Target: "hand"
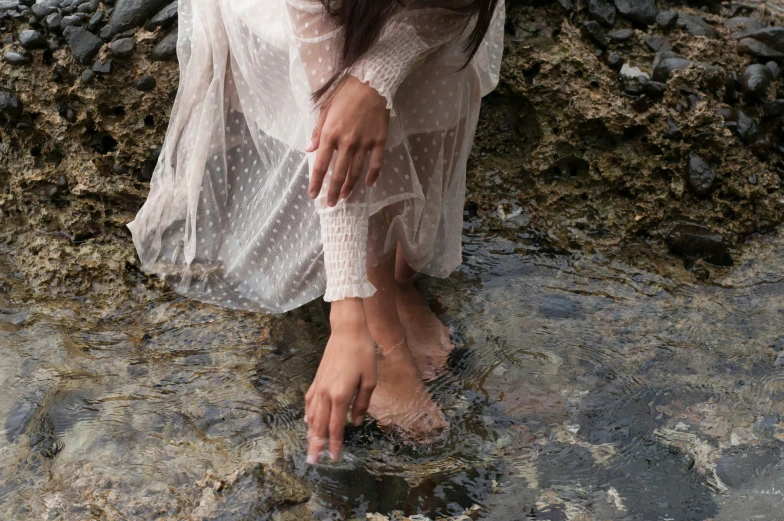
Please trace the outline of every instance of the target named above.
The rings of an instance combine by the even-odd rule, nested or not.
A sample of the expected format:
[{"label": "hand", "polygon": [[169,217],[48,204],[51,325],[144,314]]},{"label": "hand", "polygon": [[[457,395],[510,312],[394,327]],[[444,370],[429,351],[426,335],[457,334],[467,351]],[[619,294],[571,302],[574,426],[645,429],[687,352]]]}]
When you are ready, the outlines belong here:
[{"label": "hand", "polygon": [[377,381],[376,353],[367,328],[362,300],[357,298],[332,302],[331,317],[332,332],[313,382],[305,396],[305,420],[308,424],[308,464],[316,464],[329,435],[329,451],[332,461],[337,461],[340,455],[346,418],[352,398],[356,394],[353,405],[352,418],[354,425],[360,425],[369,406],[371,396]]},{"label": "hand", "polygon": [[345,198],[350,195],[361,174],[368,154],[371,155],[366,185],[371,187],[379,175],[382,163],[389,122],[389,111],[386,107],[386,99],[373,88],[350,74],[330,101],[322,108],[310,142],[306,148],[307,153],[318,150],[309,187],[309,196],[314,200],[319,194],[335,151],[337,155],[327,195],[327,204],[331,207],[335,206],[340,198]]}]

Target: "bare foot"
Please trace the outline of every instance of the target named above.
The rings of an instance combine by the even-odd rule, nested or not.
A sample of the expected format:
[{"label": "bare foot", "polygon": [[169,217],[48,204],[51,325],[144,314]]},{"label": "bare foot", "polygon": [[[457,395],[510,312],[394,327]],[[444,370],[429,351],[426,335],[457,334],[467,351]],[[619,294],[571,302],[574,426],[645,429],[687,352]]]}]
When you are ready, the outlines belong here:
[{"label": "bare foot", "polygon": [[450,329],[441,322],[431,309],[412,282],[397,283],[396,294],[397,311],[406,333],[409,348],[425,381],[433,380],[446,366],[448,357],[454,347],[450,340]]},{"label": "bare foot", "polygon": [[377,355],[378,371],[377,385],[371,397],[368,413],[376,420],[379,426],[389,428],[396,428],[402,433],[411,437],[418,442],[427,442],[443,432],[449,426],[440,408],[433,400],[420,375],[412,356],[404,342],[382,355]]}]

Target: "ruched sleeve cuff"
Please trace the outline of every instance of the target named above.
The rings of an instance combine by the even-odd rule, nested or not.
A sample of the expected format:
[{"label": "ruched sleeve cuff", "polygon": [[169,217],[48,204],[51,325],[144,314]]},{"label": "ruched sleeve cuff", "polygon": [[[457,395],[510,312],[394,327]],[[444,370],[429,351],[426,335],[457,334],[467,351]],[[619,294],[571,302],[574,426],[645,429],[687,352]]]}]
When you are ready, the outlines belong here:
[{"label": "ruched sleeve cuff", "polygon": [[342,201],[336,207],[318,209],[321,227],[327,283],[324,300],[329,302],[349,298],[367,298],[373,295],[377,289],[367,280],[367,253],[368,211],[366,206],[347,206]]}]

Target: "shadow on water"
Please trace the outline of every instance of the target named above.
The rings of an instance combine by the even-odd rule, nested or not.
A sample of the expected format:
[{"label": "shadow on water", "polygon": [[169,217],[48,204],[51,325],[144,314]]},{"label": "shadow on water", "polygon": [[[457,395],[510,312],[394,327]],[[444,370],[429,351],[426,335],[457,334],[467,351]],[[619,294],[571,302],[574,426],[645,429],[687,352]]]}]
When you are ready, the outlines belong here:
[{"label": "shadow on water", "polygon": [[0,513],[3,519],[82,519],[281,519],[284,514],[303,519],[364,519],[367,512],[421,514],[432,519],[467,514],[471,520],[698,520],[775,519],[784,504],[784,405],[784,291],[781,236],[763,239],[725,276],[700,286],[640,271],[600,256],[565,254],[539,246],[467,234],[463,266],[451,279],[424,281],[421,287],[437,313],[453,329],[449,367],[430,387],[450,421],[449,437],[422,448],[378,430],[372,421],[347,431],[343,461],[306,466],[303,399],[329,335],[326,306],[315,302],[277,320],[201,305],[168,294],[117,305],[100,314],[100,300],[29,300],[12,274],[0,271],[6,294],[0,298],[0,394]]}]

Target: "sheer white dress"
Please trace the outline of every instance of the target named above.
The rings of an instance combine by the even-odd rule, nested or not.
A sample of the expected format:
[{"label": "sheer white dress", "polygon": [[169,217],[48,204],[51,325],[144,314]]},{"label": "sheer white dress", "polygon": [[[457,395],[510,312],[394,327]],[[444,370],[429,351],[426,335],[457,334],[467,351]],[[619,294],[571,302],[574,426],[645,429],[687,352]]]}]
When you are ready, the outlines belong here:
[{"label": "sheer white dress", "polygon": [[322,295],[326,301],[373,295],[375,288],[367,279],[367,268],[394,253],[399,243],[411,268],[436,277],[445,277],[461,263],[461,238],[466,164],[476,128],[481,98],[497,85],[503,46],[504,0],[500,0],[489,31],[480,49],[465,69],[462,47],[463,16],[440,8],[402,8],[394,15],[371,50],[350,73],[370,85],[386,98],[391,117],[383,165],[378,181],[368,189],[363,175],[352,194],[332,208],[325,205],[329,177],[315,202],[306,193],[315,154],[304,151],[318,116],[309,95],[333,74],[344,34],[318,0],[180,0],[177,52],[180,66],[180,81],[164,143],[152,177],[148,199],[129,226],[144,271],[162,276],[180,293],[198,300],[233,308],[278,313],[290,310]]}]

